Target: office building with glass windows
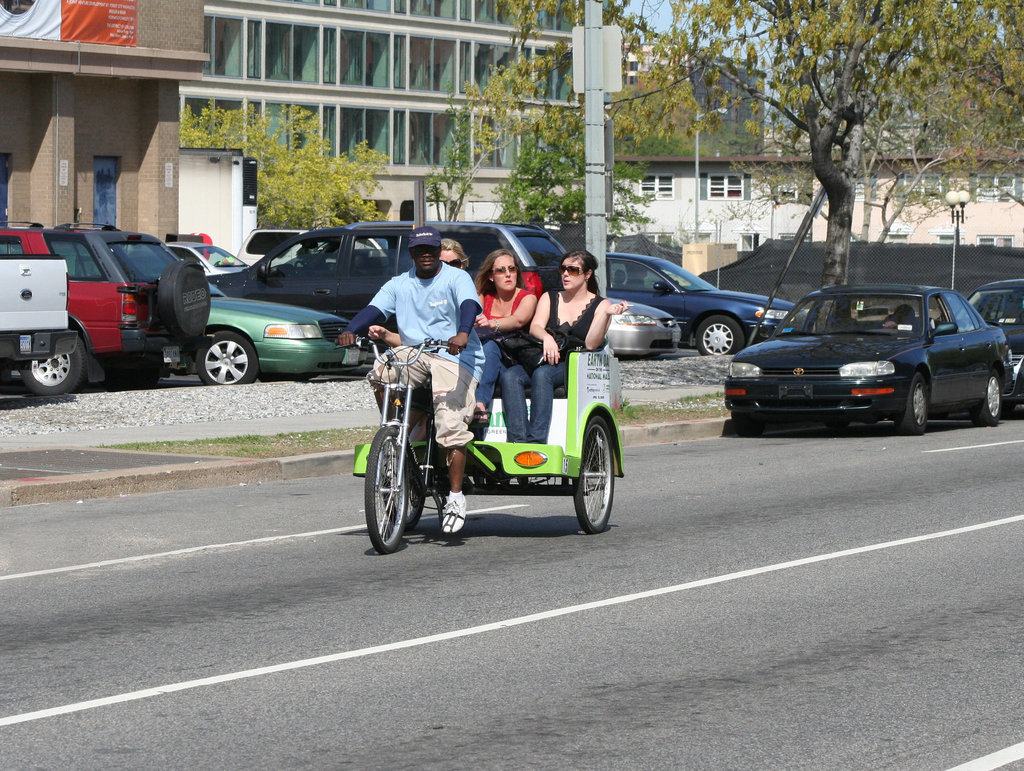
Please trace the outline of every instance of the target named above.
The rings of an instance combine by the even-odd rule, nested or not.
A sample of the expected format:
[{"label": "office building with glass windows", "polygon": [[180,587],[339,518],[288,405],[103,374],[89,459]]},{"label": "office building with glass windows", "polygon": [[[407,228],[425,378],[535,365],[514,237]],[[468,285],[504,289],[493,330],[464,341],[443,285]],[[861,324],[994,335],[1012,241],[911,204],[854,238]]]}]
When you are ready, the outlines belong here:
[{"label": "office building with glass windows", "polygon": [[[228,0],[205,3],[204,44],[210,56],[201,80],[181,83],[180,102],[197,112],[210,103],[231,109],[251,105],[269,115],[288,105],[300,105],[318,114],[335,153],[344,153],[362,141],[391,159],[376,198],[383,217],[392,219],[412,217],[415,182],[442,164],[450,132],[448,109],[450,94],[458,98],[467,83],[484,85],[492,68],[509,62],[516,53],[510,42],[511,27],[500,18],[497,0]],[[493,209],[486,200],[494,185],[506,175],[514,153],[514,143],[490,157],[474,191],[484,199],[470,202],[463,216],[488,216]],[[572,32],[568,21],[541,16],[542,36],[528,51],[531,56]],[[561,100],[568,96],[568,69],[553,76],[548,92]]]}]

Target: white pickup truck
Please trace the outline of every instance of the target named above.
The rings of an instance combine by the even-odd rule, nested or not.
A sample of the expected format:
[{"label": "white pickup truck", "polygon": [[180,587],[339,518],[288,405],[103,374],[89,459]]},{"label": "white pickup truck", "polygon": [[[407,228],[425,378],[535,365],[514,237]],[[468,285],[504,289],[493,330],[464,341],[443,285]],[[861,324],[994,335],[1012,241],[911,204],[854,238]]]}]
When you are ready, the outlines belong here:
[{"label": "white pickup truck", "polygon": [[0,369],[23,369],[33,361],[41,361],[72,352],[76,346],[77,334],[68,328],[68,283],[66,262],[61,255],[0,254]]}]

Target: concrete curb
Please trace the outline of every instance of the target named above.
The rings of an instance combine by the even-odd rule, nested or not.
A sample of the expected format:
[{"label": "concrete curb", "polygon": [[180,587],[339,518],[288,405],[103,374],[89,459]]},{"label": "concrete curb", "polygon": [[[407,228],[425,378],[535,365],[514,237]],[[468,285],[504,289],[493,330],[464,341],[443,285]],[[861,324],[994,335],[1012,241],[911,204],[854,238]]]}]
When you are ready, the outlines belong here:
[{"label": "concrete curb", "polygon": [[[354,453],[348,450],[327,452],[265,460],[235,459],[204,461],[148,467],[140,469],[75,474],[36,480],[13,480],[0,484],[0,508],[42,503],[66,502],[86,499],[113,498],[144,493],[166,492],[223,487],[245,484],[352,474]],[[621,426],[623,445],[627,447],[718,437],[730,434],[730,421],[723,418],[657,424]]]}]

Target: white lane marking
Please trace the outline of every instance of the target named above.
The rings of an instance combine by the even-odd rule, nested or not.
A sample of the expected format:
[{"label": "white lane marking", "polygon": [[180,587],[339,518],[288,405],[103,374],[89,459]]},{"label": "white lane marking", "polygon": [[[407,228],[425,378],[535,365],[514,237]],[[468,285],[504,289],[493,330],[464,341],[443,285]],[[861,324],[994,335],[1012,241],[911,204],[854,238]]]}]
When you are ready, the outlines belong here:
[{"label": "white lane marking", "polygon": [[922,535],[783,562],[693,581],[541,612],[476,626],[390,643],[213,676],[205,678],[179,682],[0,718],[0,727],[93,709],[167,694],[287,671],[322,665],[461,638],[621,604],[628,603],[813,564],[992,528],[1024,521],[1024,514],[1008,518]]},{"label": "white lane marking", "polygon": [[954,767],[948,771],[991,771],[1002,767],[1010,763],[1024,759],[1024,743],[1020,743]]},{"label": "white lane marking", "polygon": [[948,452],[978,449],[1023,443],[1024,440],[1012,440],[1010,441],[998,442],[959,447],[954,447],[928,450],[924,450],[922,454]]},{"label": "white lane marking", "polygon": [[[365,530],[365,524],[346,527],[275,536],[264,537],[242,541],[189,547],[164,552],[112,559],[83,564],[46,569],[15,574],[0,575],[0,581],[19,579],[91,569],[177,556],[206,551],[231,548],[262,543],[267,543],[282,540],[314,537],[325,535]],[[476,509],[466,513],[471,515],[495,511],[528,507],[528,504],[512,504],[507,505]]]}]

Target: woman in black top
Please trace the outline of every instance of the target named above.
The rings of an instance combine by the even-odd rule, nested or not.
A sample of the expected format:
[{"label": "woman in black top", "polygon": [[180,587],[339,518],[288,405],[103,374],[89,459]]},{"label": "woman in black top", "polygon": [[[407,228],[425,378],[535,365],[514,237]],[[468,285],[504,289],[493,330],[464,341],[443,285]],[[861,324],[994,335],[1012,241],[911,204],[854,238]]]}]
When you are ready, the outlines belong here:
[{"label": "woman in black top", "polygon": [[[577,348],[595,350],[602,347],[612,315],[625,312],[629,306],[624,302],[614,304],[598,295],[598,285],[594,273],[597,267],[596,258],[584,249],[565,254],[559,267],[563,287],[562,291],[552,291],[541,296],[530,327],[530,334],[542,342],[543,350],[539,364],[530,375],[520,363],[503,371],[501,377],[502,396],[509,442],[547,443],[555,389],[565,384],[567,368],[564,358],[568,351]],[[525,387],[529,382],[531,390],[531,410],[527,419]]]}]

